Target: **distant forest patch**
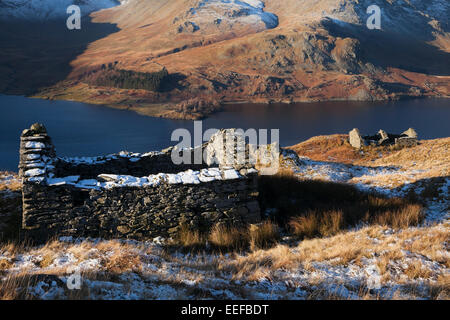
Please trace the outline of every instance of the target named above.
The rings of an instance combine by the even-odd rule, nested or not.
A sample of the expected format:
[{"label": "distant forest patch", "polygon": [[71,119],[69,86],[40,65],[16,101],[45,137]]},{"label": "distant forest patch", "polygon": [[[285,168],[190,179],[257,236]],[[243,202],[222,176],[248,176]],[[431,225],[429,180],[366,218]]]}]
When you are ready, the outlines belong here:
[{"label": "distant forest patch", "polygon": [[162,91],[165,82],[169,76],[167,69],[165,68],[157,72],[148,73],[129,70],[117,69],[114,64],[111,63],[107,65],[103,64],[100,69],[93,70],[84,76],[84,80],[91,85],[99,86],[112,87],[124,89],[139,89],[158,92]]}]

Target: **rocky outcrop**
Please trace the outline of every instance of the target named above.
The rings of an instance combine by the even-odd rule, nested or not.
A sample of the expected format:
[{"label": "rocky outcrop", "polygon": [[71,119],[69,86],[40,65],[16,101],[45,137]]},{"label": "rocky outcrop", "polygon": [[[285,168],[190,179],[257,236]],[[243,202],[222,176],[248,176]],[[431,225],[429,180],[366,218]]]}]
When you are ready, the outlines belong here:
[{"label": "rocky outcrop", "polygon": [[[116,238],[151,239],[158,236],[169,237],[174,236],[182,224],[203,230],[211,227],[216,224],[241,225],[256,223],[261,220],[258,198],[257,179],[258,171],[253,168],[250,162],[246,163],[236,162],[236,157],[230,162],[223,150],[229,150],[233,153],[239,149],[231,142],[238,142],[242,137],[233,130],[223,130],[214,135],[210,142],[193,149],[182,149],[170,148],[166,150],[144,154],[122,153],[98,158],[57,158],[53,144],[43,125],[35,124],[21,135],[20,162],[19,166],[23,183],[23,208],[22,227],[27,235],[36,240],[44,240],[53,236],[95,237]],[[176,165],[172,162],[171,155],[174,150],[180,153],[186,153],[192,161],[199,150],[208,161],[204,164],[192,165],[188,164]],[[244,145],[245,154],[247,157],[249,148]]]},{"label": "rocky outcrop", "polygon": [[361,135],[359,131],[359,129],[355,128],[353,130],[349,132],[349,138],[350,144],[354,147],[358,149],[361,149],[365,144],[365,142]]},{"label": "rocky outcrop", "polygon": [[381,129],[376,135],[370,136],[361,136],[360,131],[356,128],[349,132],[349,141],[352,146],[357,149],[360,149],[365,146],[389,146],[389,145],[401,147],[410,147],[418,145],[418,136],[415,130],[411,128],[401,134],[390,134],[385,131]]}]

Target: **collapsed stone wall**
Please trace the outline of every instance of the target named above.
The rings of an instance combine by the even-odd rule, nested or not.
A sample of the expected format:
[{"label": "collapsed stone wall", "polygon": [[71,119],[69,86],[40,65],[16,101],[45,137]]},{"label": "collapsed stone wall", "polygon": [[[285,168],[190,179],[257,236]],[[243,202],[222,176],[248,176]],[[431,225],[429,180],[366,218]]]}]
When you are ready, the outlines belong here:
[{"label": "collapsed stone wall", "polygon": [[[55,158],[54,165],[55,167],[54,172],[55,176],[61,177],[68,176],[79,176],[84,179],[95,179],[98,175],[106,173],[136,176],[145,176],[151,174],[156,174],[161,172],[168,173],[175,173],[188,170],[199,170],[207,167],[206,163],[197,165],[193,164],[187,165],[183,164],[177,165],[172,162],[171,157],[172,147],[160,152],[151,152],[144,154],[123,152],[113,155],[103,156],[92,158]],[[193,152],[189,152],[191,158],[193,163]]]},{"label": "collapsed stone wall", "polygon": [[352,146],[357,149],[360,149],[365,146],[389,146],[389,145],[401,147],[410,147],[418,145],[418,136],[415,130],[411,128],[401,134],[394,134],[388,133],[384,130],[380,130],[377,134],[370,136],[371,135],[361,136],[359,129],[356,128],[349,132],[349,141]]},{"label": "collapsed stone wall", "polygon": [[[183,224],[196,228],[205,230],[216,224],[241,225],[258,223],[261,219],[258,201],[257,170],[248,166],[231,167],[223,166],[209,167],[208,163],[201,165],[174,165],[170,157],[172,148],[163,151],[144,154],[121,153],[104,157],[90,158],[58,158],[51,140],[43,126],[35,124],[21,135],[19,171],[23,181],[23,209],[22,226],[26,234],[35,239],[42,240],[55,236],[149,239],[159,236],[168,237],[173,236]],[[214,158],[219,152],[212,152],[210,159]],[[179,151],[192,153],[195,149]]]}]

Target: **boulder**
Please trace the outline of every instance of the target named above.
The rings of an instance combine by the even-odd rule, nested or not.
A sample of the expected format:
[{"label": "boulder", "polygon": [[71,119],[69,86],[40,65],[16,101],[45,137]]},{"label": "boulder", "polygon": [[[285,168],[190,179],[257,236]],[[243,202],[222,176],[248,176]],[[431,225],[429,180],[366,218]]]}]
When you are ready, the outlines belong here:
[{"label": "boulder", "polygon": [[417,139],[418,138],[418,134],[417,133],[413,128],[409,128],[409,129],[402,133],[402,135],[404,135],[408,137],[409,138],[413,138]]},{"label": "boulder", "polygon": [[34,123],[30,128],[30,130],[34,132],[34,134],[46,134],[47,132],[47,131],[44,125],[39,123]]},{"label": "boulder", "polygon": [[349,132],[349,141],[351,145],[355,148],[360,149],[365,145],[365,142],[360,133],[359,129],[355,128],[353,130]]}]

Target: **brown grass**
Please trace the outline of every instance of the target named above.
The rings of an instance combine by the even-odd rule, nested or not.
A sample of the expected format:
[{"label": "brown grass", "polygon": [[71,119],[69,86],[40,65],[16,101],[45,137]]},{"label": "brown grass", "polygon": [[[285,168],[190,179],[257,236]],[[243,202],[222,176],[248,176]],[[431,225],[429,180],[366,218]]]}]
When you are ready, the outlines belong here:
[{"label": "brown grass", "polygon": [[400,209],[393,211],[386,211],[372,218],[369,217],[369,221],[373,223],[386,226],[390,226],[397,229],[406,228],[418,225],[424,218],[424,211],[422,206],[417,204],[412,204],[404,207]]},{"label": "brown grass", "polygon": [[279,239],[278,226],[270,221],[265,221],[259,225],[250,225],[248,232],[249,238],[249,242],[251,250],[266,248],[274,245],[277,241]]},{"label": "brown grass", "polygon": [[304,238],[312,238],[319,234],[319,228],[320,218],[313,213],[309,213],[305,216],[301,216],[292,218],[289,223],[290,227],[291,227],[292,233],[299,237]]},{"label": "brown grass", "polygon": [[[4,280],[0,282],[0,300],[29,300],[35,298],[29,290],[29,288],[35,286],[42,281],[49,284],[53,282],[57,283],[61,286],[63,285],[62,281],[59,279],[57,274],[51,274],[31,273],[26,271],[15,274],[9,274]],[[54,297],[57,299],[59,297]]]},{"label": "brown grass", "polygon": [[15,275],[10,275],[5,279],[0,282],[0,300],[9,300],[24,299],[29,298],[24,288],[28,288],[31,284],[31,275],[26,273]]},{"label": "brown grass", "polygon": [[[22,184],[18,177],[16,173],[5,171],[1,172],[0,170],[0,191],[9,190],[15,192],[20,191],[22,187]],[[10,180],[3,180],[5,176],[6,177],[10,176],[14,178]]]},{"label": "brown grass", "polygon": [[104,265],[107,270],[112,273],[116,273],[118,274],[128,272],[141,272],[141,262],[140,257],[133,252],[126,250],[121,250],[119,251],[115,251],[113,255],[111,255],[105,262],[104,260]]},{"label": "brown grass", "polygon": [[193,230],[189,226],[185,225],[182,225],[179,230],[177,235],[175,239],[175,243],[187,249],[193,249],[204,248],[205,246],[206,239],[207,239],[204,234],[197,230]]},{"label": "brown grass", "polygon": [[55,253],[53,252],[46,252],[43,257],[39,264],[41,268],[46,268],[50,266],[53,262],[55,258]]},{"label": "brown grass", "polygon": [[[324,136],[314,137],[291,148],[300,156],[305,156],[317,161],[337,162],[347,164],[371,167],[396,167],[400,171],[396,174],[372,176],[368,175],[353,178],[348,182],[355,183],[368,183],[375,186],[400,187],[407,183],[413,183],[420,187],[425,187],[421,195],[423,199],[435,198],[440,196],[439,188],[446,177],[450,177],[450,163],[448,160],[450,156],[450,138],[446,138],[430,140],[421,140],[419,145],[412,147],[399,149],[393,146],[369,147],[365,147],[359,151],[352,148],[349,144],[347,135],[332,135]],[[409,174],[404,174],[405,171],[409,171]]]},{"label": "brown grass", "polygon": [[[58,277],[65,273],[51,271],[49,274],[23,272],[16,274],[10,274],[4,280],[0,282],[0,300],[31,300],[39,298],[35,296],[30,292],[30,288],[35,287],[38,283],[43,282],[50,285],[52,282],[56,282],[59,288],[62,288],[64,297],[69,300],[81,300],[92,299],[90,287],[82,284],[80,290],[69,290],[63,282]],[[81,275],[82,279],[98,280],[107,281],[112,281],[115,277],[115,273],[101,274],[94,272],[83,272]],[[60,297],[56,296],[51,298],[57,299]]]},{"label": "brown grass", "polygon": [[330,236],[335,235],[343,229],[344,221],[344,217],[342,211],[332,211],[328,212],[318,213],[314,211],[310,211],[304,216],[294,217],[290,220],[289,224],[292,230],[293,234],[300,238],[312,238],[317,236],[326,237]]},{"label": "brown grass", "polygon": [[241,250],[244,246],[245,248],[246,242],[244,231],[237,228],[233,228],[222,224],[218,224],[214,226],[209,234],[208,239],[211,244],[218,249],[231,250]]},{"label": "brown grass", "polygon": [[432,274],[432,272],[424,266],[420,260],[415,260],[414,262],[410,263],[404,272],[410,280],[411,279],[418,279],[420,278],[425,279],[429,278]]},{"label": "brown grass", "polygon": [[227,226],[222,224],[218,224],[212,227],[208,233],[202,233],[185,226],[181,227],[175,240],[172,244],[172,247],[181,247],[185,250],[202,251],[216,251],[221,252],[225,251],[232,252],[238,252],[250,249],[255,250],[263,248],[267,248],[276,244],[279,238],[278,226],[270,221],[264,221],[259,224],[251,225],[247,228]]},{"label": "brown grass", "polygon": [[13,261],[12,263],[11,259],[4,258],[0,258],[0,271],[3,271],[7,270],[13,266]]},{"label": "brown grass", "polygon": [[423,208],[420,202],[413,198],[389,198],[381,194],[362,192],[352,185],[314,180],[301,180],[284,170],[282,173],[274,176],[263,176],[259,178],[259,200],[263,211],[270,208],[276,210],[276,222],[281,226],[288,225],[288,229],[292,230],[294,234],[302,238],[306,238],[335,235],[340,231],[363,223],[384,225],[396,228],[403,228],[417,225],[424,220]]},{"label": "brown grass", "polygon": [[438,168],[441,172],[440,176],[449,174],[450,170],[450,166],[447,160],[450,156],[450,138],[445,138],[430,140],[421,140],[419,145],[411,148],[379,147],[365,147],[360,152],[354,149],[349,143],[347,134],[335,134],[337,135],[319,136],[313,137],[308,140],[288,148],[293,150],[300,156],[305,156],[317,161],[325,161],[367,166],[395,166],[404,168],[427,169],[429,170]]},{"label": "brown grass", "polygon": [[334,134],[336,135],[321,136],[317,136],[288,148],[294,151],[300,156],[305,156],[315,161],[336,162],[348,164],[353,164],[357,161],[363,160],[366,161],[371,161],[380,157],[380,153],[385,153],[389,150],[384,147],[370,148],[366,148],[361,152],[352,147],[349,142],[349,138],[347,134]]},{"label": "brown grass", "polygon": [[[410,229],[400,231],[394,234],[386,234],[386,227],[374,226],[362,229],[358,231],[339,234],[328,238],[305,240],[299,243],[297,247],[291,248],[285,245],[279,245],[267,250],[257,250],[246,256],[240,257],[232,261],[223,261],[218,267],[222,269],[231,270],[234,274],[236,279],[246,279],[250,281],[262,276],[270,278],[278,269],[296,270],[300,268],[312,271],[311,266],[312,262],[327,262],[332,265],[341,265],[345,266],[351,263],[360,265],[365,258],[377,257],[376,262],[383,281],[396,280],[395,273],[391,273],[390,263],[403,262],[405,257],[405,249],[414,254],[418,254],[446,265],[449,259],[443,252],[440,256],[436,256],[436,251],[445,251],[445,242],[449,239],[444,237],[442,228],[437,227]],[[448,281],[448,276],[444,274],[437,274],[432,270],[427,268],[417,259],[412,259],[404,273],[409,280],[437,277],[436,285],[444,289],[447,284],[447,292],[449,292]],[[372,240],[376,238],[376,243]]]},{"label": "brown grass", "polygon": [[420,170],[437,168],[444,169],[443,174],[448,176],[449,170],[448,158],[450,157],[450,151],[449,147],[450,143],[450,138],[440,138],[442,139],[426,140],[421,140],[419,145],[414,147],[401,149],[374,161],[373,165],[377,166],[381,165],[382,166],[390,165],[399,166],[406,168],[415,168]]},{"label": "brown grass", "polygon": [[[448,268],[449,259],[446,253],[446,244],[449,240],[448,231],[441,225],[423,228],[411,228],[395,231],[382,226],[373,226],[320,239],[305,240],[297,244],[289,246],[274,243],[268,248],[224,255],[219,254],[212,257],[201,253],[196,254],[194,259],[187,260],[177,255],[173,255],[163,250],[160,257],[164,263],[179,267],[179,271],[168,278],[160,278],[162,282],[175,286],[183,286],[183,280],[203,281],[209,277],[217,276],[223,272],[229,272],[233,280],[250,281],[259,281],[263,279],[270,281],[281,281],[279,270],[292,271],[310,274],[300,288],[307,291],[309,299],[344,299],[340,296],[329,292],[323,287],[324,279],[315,275],[316,263],[324,263],[334,266],[347,266],[351,263],[362,268],[366,265],[365,258],[374,259],[382,278],[382,284],[390,286],[391,281],[400,285],[399,291],[393,293],[395,298],[404,299],[405,295],[409,297],[424,297],[434,299],[448,299],[450,290],[448,275],[442,267],[437,271],[427,267],[421,258],[433,260]],[[126,286],[127,282],[117,276],[132,272],[141,277],[146,277],[141,267],[146,261],[146,254],[158,254],[138,243],[126,243],[111,240],[95,243],[87,241],[77,244],[61,243],[55,240],[42,247],[29,247],[10,244],[0,247],[0,253],[9,252],[8,257],[12,262],[17,254],[31,254],[35,257],[53,253],[55,257],[67,252],[72,253],[78,258],[78,262],[93,258],[100,258],[102,268],[98,272],[91,271],[82,275],[84,279],[119,282]],[[29,299],[34,298],[26,289],[40,282],[58,281],[54,276],[67,275],[66,268],[47,268],[44,274],[35,274],[29,269],[17,274],[8,273],[5,280],[0,282],[0,299]],[[82,290],[73,292],[65,289],[65,296],[71,299],[88,299],[96,295],[87,287],[82,285]],[[369,292],[362,281],[360,288],[348,288],[362,299],[376,299],[381,298]],[[254,226],[263,234],[273,235],[274,226],[267,222],[260,226]],[[249,293],[239,291],[240,285],[231,284],[222,288],[250,297]],[[205,298],[211,297],[204,291],[192,291],[193,295]],[[418,288],[416,281],[423,279],[430,282]],[[227,230],[216,226],[213,231]],[[293,290],[300,284],[291,283]],[[227,235],[223,243],[230,243]],[[6,270],[12,265],[5,265]],[[404,278],[398,275],[399,270]],[[318,288],[311,289],[312,285]]]}]

